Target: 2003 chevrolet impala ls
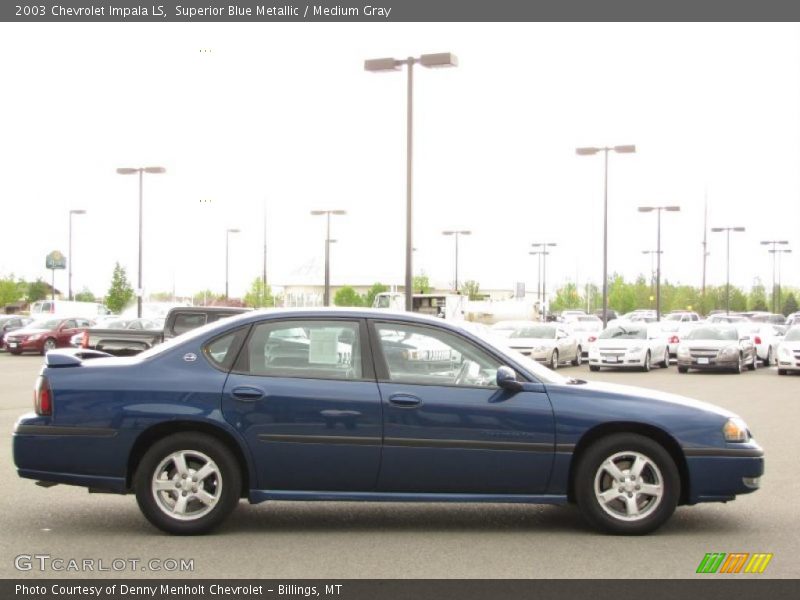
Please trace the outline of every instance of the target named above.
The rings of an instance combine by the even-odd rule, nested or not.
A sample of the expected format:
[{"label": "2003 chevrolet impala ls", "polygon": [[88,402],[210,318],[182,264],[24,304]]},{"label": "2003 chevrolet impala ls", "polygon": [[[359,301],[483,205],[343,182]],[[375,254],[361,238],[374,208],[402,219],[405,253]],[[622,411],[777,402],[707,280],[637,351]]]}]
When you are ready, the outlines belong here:
[{"label": "2003 chevrolet impala ls", "polygon": [[173,534],[200,534],[220,524],[244,496],[253,504],[268,500],[318,500],[576,503],[591,525],[614,534],[643,534],[655,530],[669,518],[678,504],[726,501],[757,489],[763,470],[763,452],[740,417],[718,407],[662,392],[565,378],[472,329],[413,314],[378,311],[325,309],[253,312],[208,325],[130,358],[106,357],[97,351],[57,350],[48,353],[34,389],[35,411],[18,419],[13,437],[14,459],[20,475],[46,487],[58,483],[85,486],[91,490],[134,494],[143,513],[154,526]]}]

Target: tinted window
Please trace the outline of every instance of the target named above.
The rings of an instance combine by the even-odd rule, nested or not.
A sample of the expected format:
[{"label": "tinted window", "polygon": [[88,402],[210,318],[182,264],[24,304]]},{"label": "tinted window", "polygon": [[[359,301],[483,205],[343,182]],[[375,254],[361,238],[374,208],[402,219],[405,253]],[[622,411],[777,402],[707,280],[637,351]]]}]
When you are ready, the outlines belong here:
[{"label": "tinted window", "polygon": [[64,328],[69,329],[73,329],[77,327],[77,323],[75,320],[69,319],[71,320],[67,320],[64,324]]},{"label": "tinted window", "polygon": [[250,327],[243,327],[213,340],[204,347],[204,352],[209,361],[219,368],[228,371],[236,356],[237,350],[241,347],[241,343],[249,328]]},{"label": "tinted window", "polygon": [[381,323],[376,326],[391,381],[405,383],[496,387],[496,372],[501,364],[468,341],[460,337],[441,330],[404,324],[395,324]]},{"label": "tinted window", "polygon": [[179,313],[176,316],[172,330],[175,335],[179,335],[182,333],[198,328],[206,323],[206,315],[201,313]]},{"label": "tinted window", "polygon": [[522,327],[514,330],[509,337],[510,339],[519,338],[553,339],[556,335],[556,328],[551,326],[535,326],[531,327]]},{"label": "tinted window", "polygon": [[690,340],[738,340],[738,333],[736,329],[732,327],[700,327],[689,332],[684,338]]},{"label": "tinted window", "polygon": [[359,323],[346,321],[286,321],[282,322],[268,321],[255,326],[234,370],[252,375],[325,379],[361,379],[362,373]]}]

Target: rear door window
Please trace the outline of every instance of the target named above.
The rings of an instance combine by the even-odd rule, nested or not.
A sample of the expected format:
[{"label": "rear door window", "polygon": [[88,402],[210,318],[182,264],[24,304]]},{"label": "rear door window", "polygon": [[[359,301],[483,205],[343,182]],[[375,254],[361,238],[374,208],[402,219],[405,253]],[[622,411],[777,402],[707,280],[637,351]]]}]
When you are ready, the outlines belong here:
[{"label": "rear door window", "polygon": [[201,313],[177,313],[172,329],[173,335],[179,335],[206,324],[206,315]]}]

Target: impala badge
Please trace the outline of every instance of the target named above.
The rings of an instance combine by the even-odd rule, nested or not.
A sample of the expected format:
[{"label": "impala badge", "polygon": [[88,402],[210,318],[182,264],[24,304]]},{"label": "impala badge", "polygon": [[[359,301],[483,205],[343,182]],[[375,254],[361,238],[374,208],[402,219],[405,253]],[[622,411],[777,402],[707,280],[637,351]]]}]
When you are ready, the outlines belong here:
[{"label": "impala badge", "polygon": [[186,362],[195,362],[197,359],[197,355],[193,353],[188,353],[183,356],[183,360]]}]

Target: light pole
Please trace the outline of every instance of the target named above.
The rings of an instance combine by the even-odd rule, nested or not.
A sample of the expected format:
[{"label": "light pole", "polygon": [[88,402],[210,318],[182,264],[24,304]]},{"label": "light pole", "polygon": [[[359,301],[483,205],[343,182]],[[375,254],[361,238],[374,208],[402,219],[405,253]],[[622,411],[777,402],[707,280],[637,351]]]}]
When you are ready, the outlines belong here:
[{"label": "light pole", "polygon": [[471,235],[472,232],[469,230],[446,230],[441,233],[446,236],[453,236],[455,239],[455,260],[454,289],[457,294],[458,292],[458,268],[459,236],[464,235]]},{"label": "light pole", "polygon": [[330,237],[330,215],[345,215],[347,214],[345,210],[312,210],[311,215],[317,216],[322,215],[326,215],[326,230],[325,253],[325,272],[324,294],[323,303],[325,307],[330,306],[330,245],[333,241]]},{"label": "light pole", "polygon": [[604,205],[603,246],[603,315],[602,317],[604,329],[607,325],[608,299],[607,251],[608,240],[608,155],[611,150],[617,153],[635,153],[636,149],[635,145],[620,145],[612,147],[581,147],[576,149],[576,154],[583,156],[587,156],[594,155],[600,152],[604,152]]},{"label": "light pole", "polygon": [[531,246],[534,247],[541,248],[542,260],[542,301],[541,305],[543,310],[542,315],[542,320],[546,322],[547,310],[546,287],[546,257],[549,253],[547,250],[548,247],[554,247],[558,245],[553,242],[541,242],[539,243],[532,243]]},{"label": "light pole", "polygon": [[142,318],[142,298],[143,294],[142,271],[142,248],[143,244],[142,227],[142,222],[143,210],[142,206],[143,176],[144,173],[153,174],[162,174],[166,172],[165,167],[155,166],[150,167],[128,168],[117,168],[116,173],[123,175],[139,174],[139,213],[138,242],[138,272],[137,295],[137,317]]},{"label": "light pole", "polygon": [[656,282],[656,305],[657,321],[660,321],[661,312],[660,305],[660,285],[661,263],[661,211],[676,212],[680,211],[680,206],[641,206],[637,208],[639,212],[645,213],[657,211],[657,259]]},{"label": "light pole", "polygon": [[744,232],[746,227],[725,227],[723,228],[711,228],[711,232],[726,232],[727,236],[726,253],[726,314],[729,314],[730,310],[729,300],[730,292],[730,235],[731,231],[740,232]]},{"label": "light pole", "polygon": [[773,313],[781,313],[781,305],[780,307],[782,290],[781,283],[781,268],[780,259],[781,255],[792,252],[792,249],[772,249],[768,251],[773,254],[773,266],[776,254],[777,255],[778,261],[778,274],[777,297],[777,310],[773,307]]},{"label": "light pole", "polygon": [[655,280],[656,276],[655,265],[655,255],[663,253],[662,251],[654,250],[643,250],[642,254],[646,255],[650,255],[651,263],[651,292],[655,297]]},{"label": "light pole", "polygon": [[772,312],[777,314],[776,305],[776,256],[777,254],[776,249],[777,245],[788,245],[788,240],[771,240],[769,241],[761,241],[760,245],[771,245],[772,247],[769,251],[772,256]]},{"label": "light pole", "polygon": [[82,215],[86,213],[86,210],[82,209],[73,209],[69,211],[69,228],[68,257],[68,300],[73,301],[72,286],[72,264],[73,260],[72,251],[72,215]]},{"label": "light pole", "polygon": [[228,300],[229,294],[229,237],[231,233],[238,233],[241,231],[236,228],[227,228],[226,231],[226,238],[225,261],[225,299]]},{"label": "light pole", "polygon": [[409,57],[405,59],[384,58],[365,60],[364,67],[366,71],[375,72],[399,71],[403,64],[407,66],[407,124],[406,207],[406,262],[405,285],[406,311],[412,311],[413,282],[412,257],[413,239],[412,235],[413,143],[413,66],[417,63],[424,67],[433,68],[454,67],[458,65],[457,57],[451,53],[439,53],[435,54],[426,54],[419,57]]}]

